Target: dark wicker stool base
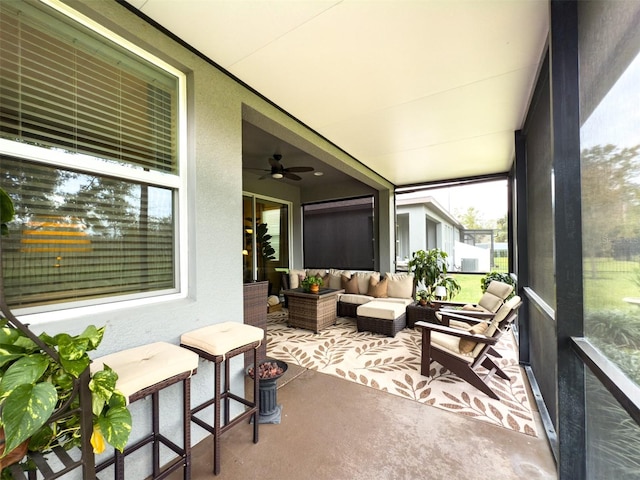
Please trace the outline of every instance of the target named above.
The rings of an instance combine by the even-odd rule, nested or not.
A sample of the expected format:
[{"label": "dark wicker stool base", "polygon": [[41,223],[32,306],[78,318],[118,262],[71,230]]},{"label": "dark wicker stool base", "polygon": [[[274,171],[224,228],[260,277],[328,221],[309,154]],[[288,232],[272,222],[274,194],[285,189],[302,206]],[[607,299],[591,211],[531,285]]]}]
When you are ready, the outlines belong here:
[{"label": "dark wicker stool base", "polygon": [[342,317],[348,317],[357,318],[357,308],[360,304],[344,303],[339,301],[337,305],[337,316]]},{"label": "dark wicker stool base", "polygon": [[[241,422],[248,420],[253,421],[253,442],[258,443],[259,407],[259,380],[258,375],[254,375],[253,384],[253,399],[249,400],[233,393],[230,390],[230,359],[235,356],[253,351],[253,365],[258,365],[257,349],[262,341],[255,341],[226,352],[221,355],[215,355],[187,343],[181,343],[181,347],[194,351],[202,358],[215,364],[214,394],[212,398],[191,409],[191,421],[212,434],[214,443],[214,475],[219,475],[221,465],[220,438],[223,433]],[[205,421],[195,415],[211,405],[215,406],[213,422]],[[230,421],[230,400],[233,400],[245,406],[245,410]],[[224,405],[224,415],[221,414]],[[224,377],[224,386],[221,384]],[[224,367],[224,375],[221,374]]]},{"label": "dark wicker stool base", "polygon": [[374,333],[378,333],[393,337],[406,326],[406,314],[404,313],[393,320],[383,319],[371,317],[357,316],[357,331],[369,331]]}]

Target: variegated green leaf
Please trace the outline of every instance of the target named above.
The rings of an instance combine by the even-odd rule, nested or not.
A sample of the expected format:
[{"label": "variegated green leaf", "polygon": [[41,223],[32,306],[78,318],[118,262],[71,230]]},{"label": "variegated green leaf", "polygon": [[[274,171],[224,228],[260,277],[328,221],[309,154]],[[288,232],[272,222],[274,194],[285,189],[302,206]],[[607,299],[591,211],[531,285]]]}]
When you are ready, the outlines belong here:
[{"label": "variegated green leaf", "polygon": [[125,448],[131,431],[131,415],[129,411],[126,407],[110,407],[105,417],[98,418],[98,424],[103,435],[107,442],[117,449],[121,451]]},{"label": "variegated green leaf", "polygon": [[0,345],[13,345],[20,335],[19,331],[17,329],[8,327],[0,328]]},{"label": "variegated green leaf", "polygon": [[51,383],[43,382],[35,385],[31,384],[20,385],[13,389],[4,402],[2,412],[2,421],[5,431],[5,451],[9,452],[34,434],[47,422],[55,408],[58,398],[55,388]]},{"label": "variegated green leaf", "polygon": [[70,360],[60,357],[60,362],[67,372],[68,372],[77,378],[90,364],[90,360],[88,356],[87,357],[83,357],[77,360]]},{"label": "variegated green leaf", "polygon": [[24,384],[31,384],[36,382],[45,372],[49,364],[49,360],[47,356],[43,354],[37,354],[24,357],[19,359],[7,369],[0,382],[0,398],[9,394],[18,386]]},{"label": "variegated green leaf", "polygon": [[89,340],[86,338],[74,338],[66,334],[57,335],[59,353],[61,358],[71,361],[76,361],[82,359],[86,354],[87,348],[89,344]]},{"label": "variegated green leaf", "polygon": [[116,386],[117,376],[116,372],[106,365],[105,365],[103,369],[94,373],[88,387],[93,393],[92,397],[93,409],[94,414],[99,415],[105,403],[109,402]]},{"label": "variegated green leaf", "polygon": [[103,338],[105,330],[105,327],[98,328],[93,325],[90,325],[83,331],[80,337],[88,340],[88,345],[86,349],[89,351],[97,349],[101,342]]},{"label": "variegated green leaf", "polygon": [[[6,192],[6,191],[0,188],[0,221],[3,225],[13,219],[15,212],[13,203],[10,196]],[[2,234],[5,234],[4,230]]]}]

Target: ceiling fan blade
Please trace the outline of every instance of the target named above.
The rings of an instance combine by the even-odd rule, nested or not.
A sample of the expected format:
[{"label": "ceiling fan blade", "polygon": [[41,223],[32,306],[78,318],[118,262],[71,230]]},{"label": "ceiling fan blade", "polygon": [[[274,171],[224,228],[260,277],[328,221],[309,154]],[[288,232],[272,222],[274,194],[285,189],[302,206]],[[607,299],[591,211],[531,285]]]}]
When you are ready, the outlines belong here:
[{"label": "ceiling fan blade", "polygon": [[297,181],[302,180],[302,177],[288,171],[285,171],[284,173],[284,177],[291,180],[295,180]]},{"label": "ceiling fan blade", "polygon": [[287,172],[310,172],[314,170],[314,168],[312,167],[292,167],[288,168],[283,169]]},{"label": "ceiling fan blade", "polygon": [[263,180],[267,178],[271,177],[272,174],[270,173],[266,173],[260,177],[259,178],[258,180]]}]

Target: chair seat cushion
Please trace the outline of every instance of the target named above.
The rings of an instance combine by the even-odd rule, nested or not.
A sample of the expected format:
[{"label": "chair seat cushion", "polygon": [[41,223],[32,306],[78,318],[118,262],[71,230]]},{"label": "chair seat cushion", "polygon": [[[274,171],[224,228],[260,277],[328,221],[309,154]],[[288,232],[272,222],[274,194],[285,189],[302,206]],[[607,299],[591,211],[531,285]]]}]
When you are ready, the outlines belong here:
[{"label": "chair seat cushion", "polygon": [[461,353],[459,347],[460,339],[457,337],[439,332],[434,332],[432,331],[430,335],[431,337],[431,343],[432,347],[441,349],[448,353],[464,360],[470,363],[474,360],[473,351],[465,354]]},{"label": "chair seat cushion", "polygon": [[263,329],[255,326],[232,322],[224,322],[200,328],[186,333],[181,336],[181,344],[199,349],[208,353],[214,356],[223,356],[233,350],[255,342],[262,342],[265,334]]},{"label": "chair seat cushion", "polygon": [[192,372],[197,369],[199,358],[196,353],[167,342],[157,342],[113,353],[93,360],[90,368],[92,373],[99,371],[106,365],[113,369],[118,375],[116,386],[122,393],[128,401],[132,395],[146,388],[185,372]]}]

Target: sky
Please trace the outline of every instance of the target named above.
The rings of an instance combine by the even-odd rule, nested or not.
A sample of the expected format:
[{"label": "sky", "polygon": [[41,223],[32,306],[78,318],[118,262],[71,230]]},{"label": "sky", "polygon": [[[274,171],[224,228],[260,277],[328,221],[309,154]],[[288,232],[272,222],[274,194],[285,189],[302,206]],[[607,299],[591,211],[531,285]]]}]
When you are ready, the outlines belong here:
[{"label": "sky", "polygon": [[630,64],[599,104],[581,128],[581,148],[588,148],[598,145],[612,144],[621,147],[630,147],[640,144],[640,88],[640,53]]},{"label": "sky", "polygon": [[494,220],[504,217],[507,213],[507,180],[499,180],[490,182],[480,183],[463,186],[429,190],[410,194],[403,194],[407,197],[417,197],[432,196],[440,205],[453,214],[465,213],[469,207],[473,207],[480,212],[483,220]]}]

